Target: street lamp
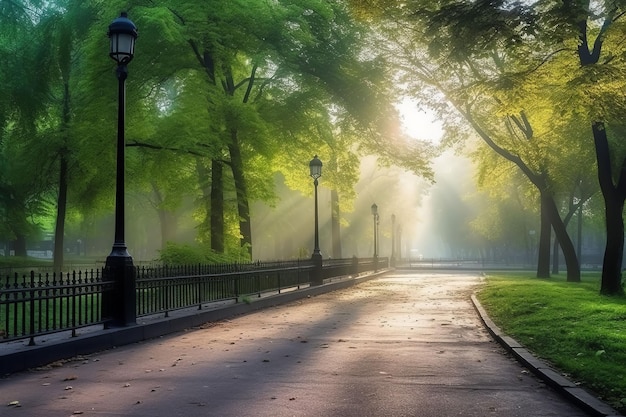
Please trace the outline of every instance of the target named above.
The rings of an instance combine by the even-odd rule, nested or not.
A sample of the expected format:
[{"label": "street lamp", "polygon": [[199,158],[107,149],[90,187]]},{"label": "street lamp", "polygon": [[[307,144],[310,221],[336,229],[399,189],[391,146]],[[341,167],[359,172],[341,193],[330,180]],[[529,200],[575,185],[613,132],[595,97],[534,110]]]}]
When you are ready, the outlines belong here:
[{"label": "street lamp", "polygon": [[117,326],[124,326],[136,323],[135,274],[132,257],[128,253],[124,237],[125,197],[124,183],[125,161],[125,82],[128,74],[127,65],[133,58],[137,29],[134,23],[128,19],[125,11],[109,25],[108,36],[110,40],[110,57],[117,62],[118,94],[118,121],[117,144],[116,177],[115,222],[115,236],[112,250],[106,261],[105,268],[106,281],[113,282],[113,291],[103,291],[103,319],[111,321],[107,324]]},{"label": "street lamp", "polygon": [[314,180],[314,202],[315,206],[314,223],[314,233],[315,237],[314,250],[311,258],[313,262],[314,268],[312,283],[314,285],[322,285],[322,257],[319,246],[318,205],[318,193],[317,189],[318,185],[318,180],[321,176],[322,170],[322,163],[316,154],[309,164],[310,171],[310,175]]},{"label": "street lamp", "polygon": [[379,216],[378,213],[378,206],[374,203],[371,207],[371,212],[373,216],[374,224],[374,252],[373,256],[374,258],[375,270],[377,270],[378,258],[378,245],[377,240]]},{"label": "street lamp", "polygon": [[392,214],[391,219],[392,224],[391,237],[391,267],[395,267],[396,248],[396,244],[395,227],[396,218],[395,214]]}]

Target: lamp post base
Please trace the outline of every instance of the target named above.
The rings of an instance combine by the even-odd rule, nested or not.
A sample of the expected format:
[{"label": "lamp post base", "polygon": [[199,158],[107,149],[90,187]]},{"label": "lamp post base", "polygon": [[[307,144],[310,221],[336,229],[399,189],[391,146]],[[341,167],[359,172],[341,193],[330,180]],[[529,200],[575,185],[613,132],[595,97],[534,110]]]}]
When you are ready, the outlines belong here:
[{"label": "lamp post base", "polygon": [[322,269],[323,258],[320,252],[316,250],[313,254],[311,258],[313,263],[313,273],[311,279],[311,286],[318,286],[323,284]]},{"label": "lamp post base", "polygon": [[125,246],[114,246],[112,252],[107,258],[104,270],[104,279],[105,283],[102,294],[102,318],[105,322],[105,327],[123,327],[136,324],[136,270],[133,264],[132,258],[128,253]]}]

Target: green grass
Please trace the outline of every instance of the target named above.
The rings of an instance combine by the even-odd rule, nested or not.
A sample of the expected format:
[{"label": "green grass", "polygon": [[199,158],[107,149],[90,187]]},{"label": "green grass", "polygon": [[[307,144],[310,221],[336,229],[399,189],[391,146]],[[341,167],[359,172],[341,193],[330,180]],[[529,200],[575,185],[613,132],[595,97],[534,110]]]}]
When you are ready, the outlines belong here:
[{"label": "green grass", "polygon": [[626,297],[608,297],[599,295],[600,275],[596,274],[583,274],[582,283],[567,283],[563,277],[548,279],[538,279],[530,275],[510,274],[489,275],[478,297],[492,319],[505,333],[513,337],[536,355],[550,363],[575,381],[579,382],[622,413],[626,413]]},{"label": "green grass", "polygon": [[[65,298],[57,298],[53,304],[52,300],[34,302],[35,334],[72,329],[72,300]],[[6,305],[0,306],[0,338],[12,338],[25,336],[30,334],[31,305],[29,301],[19,302],[14,305]],[[96,294],[78,295],[75,300],[75,320],[76,326],[86,325],[99,322],[100,318],[100,310],[93,308],[100,305],[100,295]],[[22,334],[22,328],[26,330]]]}]

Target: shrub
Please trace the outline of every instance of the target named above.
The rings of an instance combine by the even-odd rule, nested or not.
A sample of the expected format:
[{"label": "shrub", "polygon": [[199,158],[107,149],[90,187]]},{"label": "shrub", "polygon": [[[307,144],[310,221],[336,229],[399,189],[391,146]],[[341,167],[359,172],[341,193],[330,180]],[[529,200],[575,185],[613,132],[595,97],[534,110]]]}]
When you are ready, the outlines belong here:
[{"label": "shrub", "polygon": [[158,261],[164,264],[171,265],[213,264],[220,263],[227,263],[246,262],[249,260],[245,254],[238,253],[230,254],[219,254],[207,247],[202,245],[176,244],[178,243],[168,242],[165,249],[161,250]]}]

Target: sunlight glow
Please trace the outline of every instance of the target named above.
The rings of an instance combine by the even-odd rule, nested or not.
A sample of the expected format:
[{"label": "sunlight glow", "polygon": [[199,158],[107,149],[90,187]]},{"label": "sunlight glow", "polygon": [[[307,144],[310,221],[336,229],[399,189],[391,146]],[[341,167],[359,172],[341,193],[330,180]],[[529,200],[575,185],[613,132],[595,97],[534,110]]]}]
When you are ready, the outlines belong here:
[{"label": "sunlight glow", "polygon": [[396,107],[400,113],[403,131],[411,137],[419,140],[423,140],[435,143],[439,143],[443,135],[442,123],[436,117],[434,112],[419,108],[417,104],[414,100],[405,97]]}]

